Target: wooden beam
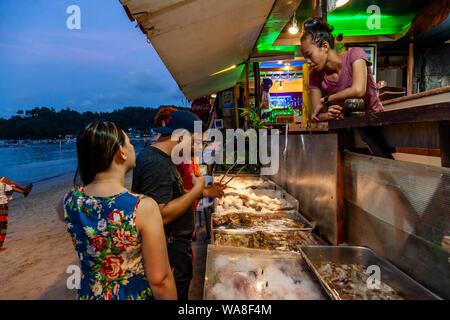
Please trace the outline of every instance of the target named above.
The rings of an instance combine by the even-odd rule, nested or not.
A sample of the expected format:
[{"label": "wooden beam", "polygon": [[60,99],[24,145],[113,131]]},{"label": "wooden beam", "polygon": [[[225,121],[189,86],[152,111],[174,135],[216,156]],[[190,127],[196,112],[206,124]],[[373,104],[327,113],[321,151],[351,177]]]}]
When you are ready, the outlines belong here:
[{"label": "wooden beam", "polygon": [[416,37],[421,33],[428,30],[444,21],[448,16],[450,12],[450,5],[448,0],[429,0],[420,12],[416,16],[412,21],[411,26],[408,31],[409,34]]},{"label": "wooden beam", "polygon": [[329,121],[328,125],[330,130],[361,127],[380,126],[391,125],[396,124],[417,123],[429,122],[448,121],[450,120],[450,102],[445,102],[409,108],[405,110],[402,109],[368,114],[361,116]]},{"label": "wooden beam", "polygon": [[421,148],[403,147],[396,147],[395,150],[400,153],[406,153],[411,154],[428,156],[439,157],[441,156],[441,151],[440,149],[432,148]]},{"label": "wooden beam", "polygon": [[289,132],[303,132],[318,131],[327,132],[328,130],[328,122],[320,122],[318,123],[290,123],[289,126]]},{"label": "wooden beam", "polygon": [[[391,42],[399,39],[403,36],[400,34],[391,34],[389,35],[374,35],[352,36],[344,36],[342,41],[335,40],[336,43],[360,43],[381,42],[387,42],[387,41]],[[298,35],[293,35],[288,32],[282,32],[278,37],[273,44],[273,46],[281,46],[296,45],[300,45],[300,39]]]}]

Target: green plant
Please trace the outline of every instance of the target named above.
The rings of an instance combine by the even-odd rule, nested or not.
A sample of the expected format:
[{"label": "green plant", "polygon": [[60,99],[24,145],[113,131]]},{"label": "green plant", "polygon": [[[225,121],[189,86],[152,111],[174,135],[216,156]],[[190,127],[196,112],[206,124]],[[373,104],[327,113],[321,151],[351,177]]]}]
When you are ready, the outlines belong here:
[{"label": "green plant", "polygon": [[250,120],[250,127],[256,130],[261,129],[265,129],[267,128],[264,124],[260,117],[260,112],[264,102],[261,102],[259,106],[255,106],[255,110],[249,107],[239,108],[242,117],[249,116]]}]

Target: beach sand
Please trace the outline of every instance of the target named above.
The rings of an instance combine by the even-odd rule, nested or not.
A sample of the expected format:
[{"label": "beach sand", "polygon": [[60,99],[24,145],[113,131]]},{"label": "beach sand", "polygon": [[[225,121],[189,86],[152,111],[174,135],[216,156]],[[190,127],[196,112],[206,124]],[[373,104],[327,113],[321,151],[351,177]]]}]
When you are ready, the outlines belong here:
[{"label": "beach sand", "polygon": [[[77,289],[68,289],[66,283],[71,274],[65,272],[70,265],[79,265],[79,261],[73,246],[70,236],[66,230],[65,224],[58,219],[55,207],[63,195],[72,188],[73,172],[62,176],[34,184],[32,192],[25,199],[21,194],[14,193],[15,198],[9,203],[9,219],[6,240],[3,246],[6,250],[0,252],[0,300],[9,299],[31,299],[70,300],[76,298]],[[195,263],[194,268],[194,277],[191,283],[190,294],[190,299],[201,299],[203,292],[203,284],[206,255],[206,240],[198,240],[194,244]],[[126,187],[131,188],[131,173],[126,176]],[[202,231],[198,236],[203,237]]]},{"label": "beach sand", "polygon": [[73,173],[34,184],[30,194],[25,198],[20,194],[15,193],[14,198],[9,204],[9,217],[7,235],[3,246],[7,249],[0,253],[0,299],[76,299],[76,290],[67,289],[66,282],[70,274],[65,273],[68,265],[78,265],[78,258],[75,252],[70,236],[65,228],[65,224],[58,219],[55,209],[56,205],[61,198],[72,186]]}]

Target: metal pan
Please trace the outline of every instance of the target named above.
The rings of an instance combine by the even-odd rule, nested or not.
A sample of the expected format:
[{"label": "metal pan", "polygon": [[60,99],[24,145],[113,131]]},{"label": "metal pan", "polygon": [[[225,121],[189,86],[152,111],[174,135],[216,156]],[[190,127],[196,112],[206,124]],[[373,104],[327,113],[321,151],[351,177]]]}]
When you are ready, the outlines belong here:
[{"label": "metal pan", "polygon": [[[312,223],[297,211],[293,210],[288,211],[282,211],[264,214],[259,214],[242,212],[230,213],[228,214],[237,215],[246,215],[254,217],[256,219],[260,218],[263,219],[267,218],[274,219],[278,217],[284,217],[292,219],[297,222],[303,225],[298,227],[279,227],[280,231],[298,230],[302,231],[311,232],[314,228],[316,224]],[[248,229],[252,230],[252,227],[247,228],[243,227],[244,228],[221,228],[218,230],[237,229],[245,230]],[[219,228],[214,224],[213,217],[211,220],[212,230],[215,230]],[[267,226],[270,228],[270,224],[268,222]]]},{"label": "metal pan", "polygon": [[397,291],[402,297],[408,300],[431,300],[442,299],[418,283],[410,277],[374,252],[370,248],[357,246],[302,246],[301,251],[305,261],[331,298],[337,300],[342,300],[339,294],[320,274],[318,270],[321,263],[328,262],[333,262],[339,264],[348,264],[350,263],[359,264],[366,268],[372,265],[377,265],[380,269],[381,281],[387,284]]},{"label": "metal pan", "polygon": [[220,246],[230,246],[252,248],[271,250],[295,251],[299,252],[302,246],[311,245],[325,245],[324,241],[316,235],[312,233],[298,230],[293,231],[275,232],[240,230],[229,229],[227,230],[214,230],[213,233],[214,244]]}]

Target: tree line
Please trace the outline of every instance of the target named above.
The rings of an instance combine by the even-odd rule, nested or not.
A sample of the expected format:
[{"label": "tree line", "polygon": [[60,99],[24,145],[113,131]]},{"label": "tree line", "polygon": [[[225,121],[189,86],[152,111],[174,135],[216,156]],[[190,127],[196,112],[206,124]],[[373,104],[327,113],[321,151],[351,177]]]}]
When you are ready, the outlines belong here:
[{"label": "tree line", "polygon": [[[127,132],[130,129],[138,131],[142,133],[149,133],[151,129],[155,127],[154,123],[154,119],[159,109],[166,106],[160,106],[159,108],[139,107],[127,107],[109,112],[86,112],[80,113],[69,108],[57,111],[53,108],[41,107],[34,108],[28,111],[19,110],[16,115],[8,119],[0,118],[0,140],[19,139],[53,139],[63,137],[68,134],[76,135],[84,126],[93,121],[101,120],[114,122]],[[180,107],[176,107],[182,110],[186,110],[186,108]]]}]

